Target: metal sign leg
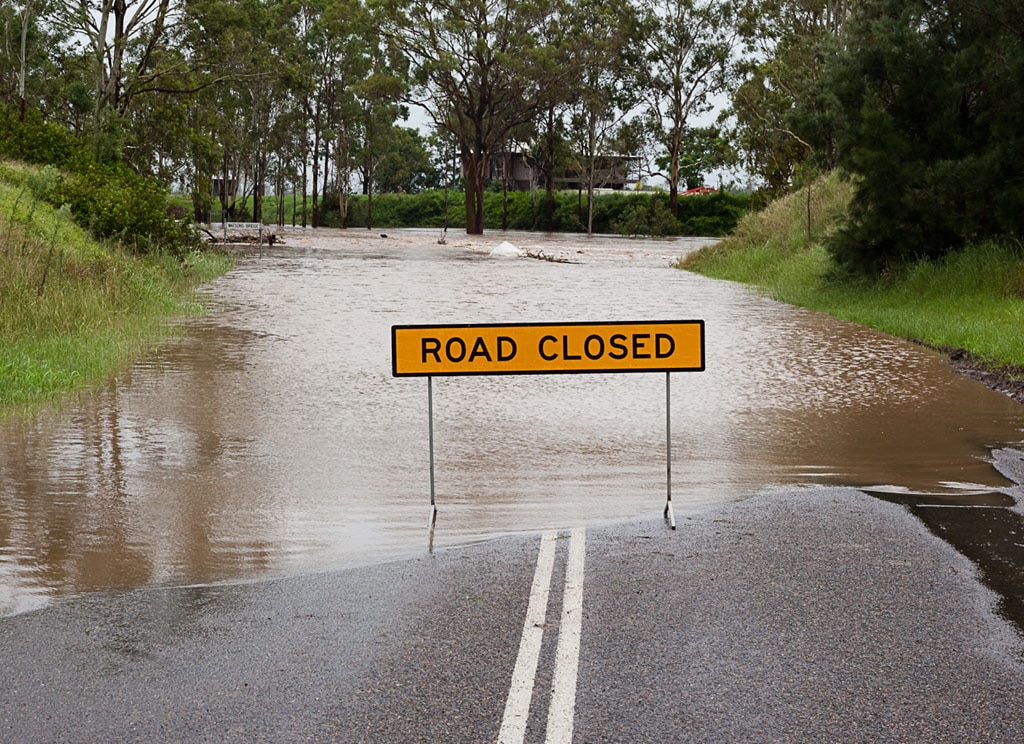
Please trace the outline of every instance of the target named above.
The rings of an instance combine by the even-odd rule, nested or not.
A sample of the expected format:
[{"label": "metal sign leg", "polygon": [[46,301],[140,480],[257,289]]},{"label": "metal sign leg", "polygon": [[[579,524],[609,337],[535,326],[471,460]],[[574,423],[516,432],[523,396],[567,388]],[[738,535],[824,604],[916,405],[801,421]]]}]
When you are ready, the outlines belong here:
[{"label": "metal sign leg", "polygon": [[434,443],[433,408],[432,383],[432,376],[427,376],[428,388],[428,408],[429,430],[429,459],[430,481],[430,515],[428,525],[432,531],[436,521],[437,513],[435,499],[435,476]]},{"label": "metal sign leg", "polygon": [[672,505],[671,495],[672,475],[671,462],[672,464],[671,439],[671,405],[670,382],[670,372],[666,372],[665,375],[666,384],[665,388],[666,392],[666,503],[664,513],[665,520],[668,520],[671,529],[676,530],[676,525]]}]

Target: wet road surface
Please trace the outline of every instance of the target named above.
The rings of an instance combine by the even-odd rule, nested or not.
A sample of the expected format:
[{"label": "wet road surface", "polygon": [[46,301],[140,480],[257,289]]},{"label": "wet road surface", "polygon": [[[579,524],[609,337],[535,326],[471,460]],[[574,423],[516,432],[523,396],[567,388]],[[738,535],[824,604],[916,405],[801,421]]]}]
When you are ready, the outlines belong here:
[{"label": "wet road surface", "polygon": [[[849,489],[813,488],[775,493],[686,517],[674,533],[657,521],[588,528],[571,742],[907,742],[1020,741],[1024,735],[1024,674],[1020,639],[996,613],[997,598],[976,580],[974,566],[902,508]],[[164,741],[497,742],[542,541],[533,534],[362,568],[239,585],[161,589],[86,596],[2,621],[0,635],[7,672],[0,694],[0,740],[21,742]],[[570,537],[563,532],[555,543],[553,576],[523,742],[553,741],[546,727],[564,619],[560,614]]]}]

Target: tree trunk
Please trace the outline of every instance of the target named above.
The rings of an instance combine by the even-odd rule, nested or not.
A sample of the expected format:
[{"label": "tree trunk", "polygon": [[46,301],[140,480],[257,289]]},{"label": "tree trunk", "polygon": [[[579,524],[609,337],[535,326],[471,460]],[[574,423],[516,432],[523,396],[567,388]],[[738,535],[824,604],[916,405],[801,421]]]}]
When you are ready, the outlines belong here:
[{"label": "tree trunk", "polygon": [[339,227],[343,228],[347,227],[349,178],[349,167],[345,139],[344,124],[338,124],[338,139],[335,152],[336,160],[336,176],[339,204]]},{"label": "tree trunk", "polygon": [[18,87],[19,111],[19,122],[24,122],[26,113],[27,103],[25,90],[27,73],[27,38],[29,26],[29,21],[33,8],[33,2],[25,2],[22,9],[20,45],[19,71],[17,83]]},{"label": "tree trunk", "polygon": [[308,181],[308,163],[309,159],[308,136],[308,130],[304,132],[302,154],[302,165],[301,188],[302,194],[301,227],[307,228],[307,203]]},{"label": "tree trunk", "polygon": [[318,101],[315,107],[313,121],[314,131],[312,157],[312,192],[311,196],[312,202],[312,227],[316,228],[320,226],[319,217],[318,192],[319,188],[319,170],[320,164],[319,160],[320,140],[320,106]]},{"label": "tree trunk", "polygon": [[468,151],[464,148],[461,154],[461,159],[465,185],[465,197],[464,201],[466,234],[474,234],[475,216],[475,204],[476,184],[475,169],[472,157]]},{"label": "tree trunk", "polygon": [[329,189],[329,180],[330,152],[330,141],[325,138],[325,147],[327,148],[324,159],[323,185],[321,190],[322,198],[321,203],[323,211],[326,211],[327,201],[327,196]]}]

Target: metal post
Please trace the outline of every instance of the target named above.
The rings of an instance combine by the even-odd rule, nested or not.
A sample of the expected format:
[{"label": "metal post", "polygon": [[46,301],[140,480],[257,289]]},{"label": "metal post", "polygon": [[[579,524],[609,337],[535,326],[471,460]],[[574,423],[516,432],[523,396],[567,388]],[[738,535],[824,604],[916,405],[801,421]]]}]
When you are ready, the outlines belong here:
[{"label": "metal post", "polygon": [[430,472],[430,503],[431,507],[428,525],[432,529],[436,521],[436,517],[437,513],[435,501],[435,475],[434,452],[434,439],[432,389],[432,376],[428,376],[428,408],[429,430],[429,450]]},{"label": "metal post", "polygon": [[669,522],[671,529],[676,530],[676,525],[672,506],[671,495],[672,474],[671,465],[672,461],[671,442],[671,405],[670,382],[670,372],[666,371],[665,375],[666,383],[666,471],[666,490],[667,498],[664,512],[664,516]]}]

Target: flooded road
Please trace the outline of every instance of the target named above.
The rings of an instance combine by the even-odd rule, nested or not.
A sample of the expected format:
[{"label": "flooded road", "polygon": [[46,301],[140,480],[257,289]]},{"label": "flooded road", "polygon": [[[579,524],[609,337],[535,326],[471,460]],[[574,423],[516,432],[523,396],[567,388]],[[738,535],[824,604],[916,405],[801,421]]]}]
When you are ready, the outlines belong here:
[{"label": "flooded road", "polygon": [[[793,484],[854,485],[897,500],[924,494],[955,504],[1011,505],[998,491],[1010,484],[990,463],[991,450],[1024,440],[1024,407],[950,371],[941,355],[880,334],[764,299],[748,288],[675,270],[669,264],[700,241],[654,241],[538,235],[452,236],[440,246],[437,231],[284,233],[285,245],[241,258],[235,270],[203,290],[209,313],[183,322],[181,335],[105,386],[26,419],[0,420],[0,615],[44,606],[51,598],[80,592],[241,580],[326,569],[426,552],[429,493],[426,380],[391,377],[390,328],[396,324],[705,319],[706,371],[672,376],[673,498],[677,518],[710,505]],[[438,519],[434,548],[463,544],[500,534],[661,514],[665,491],[664,374],[438,378],[433,383]],[[502,240],[566,261],[489,257]]]}]

